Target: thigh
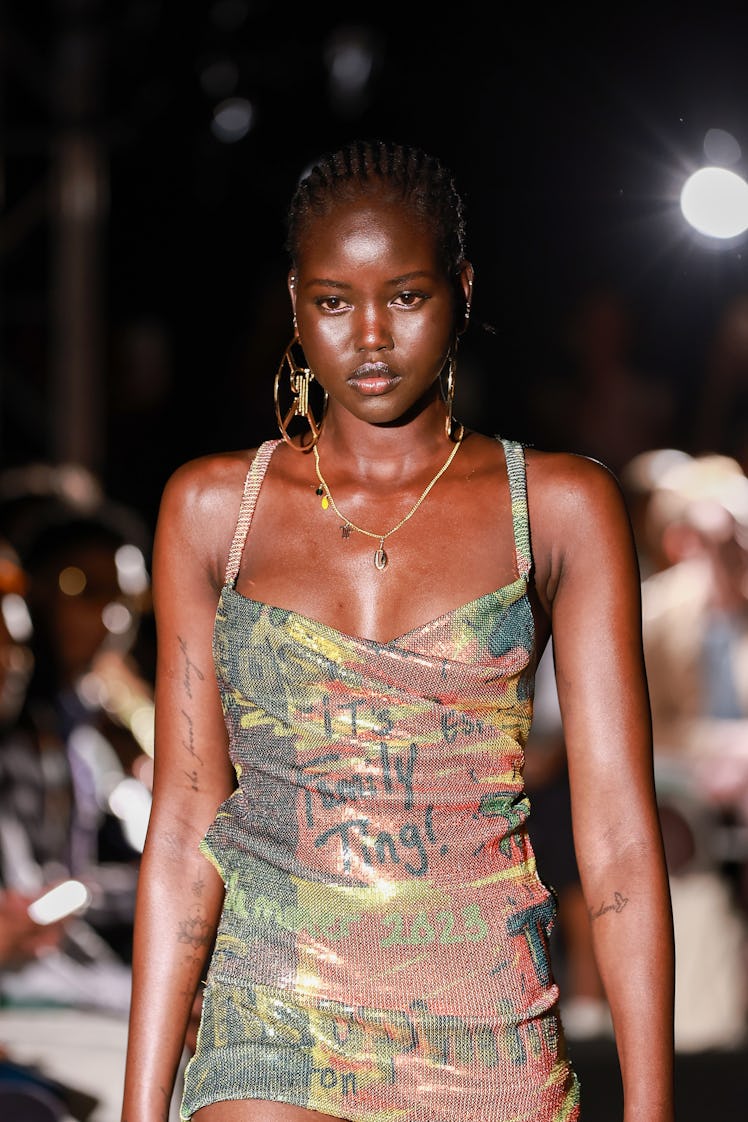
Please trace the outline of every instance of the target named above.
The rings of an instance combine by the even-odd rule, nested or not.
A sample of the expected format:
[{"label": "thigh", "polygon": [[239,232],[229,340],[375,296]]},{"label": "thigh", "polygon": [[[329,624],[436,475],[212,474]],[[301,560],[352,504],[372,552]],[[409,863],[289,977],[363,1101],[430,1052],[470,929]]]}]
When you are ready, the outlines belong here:
[{"label": "thigh", "polygon": [[192,1122],[343,1122],[339,1118],[285,1103],[243,1099],[218,1102],[202,1108],[192,1116]]}]

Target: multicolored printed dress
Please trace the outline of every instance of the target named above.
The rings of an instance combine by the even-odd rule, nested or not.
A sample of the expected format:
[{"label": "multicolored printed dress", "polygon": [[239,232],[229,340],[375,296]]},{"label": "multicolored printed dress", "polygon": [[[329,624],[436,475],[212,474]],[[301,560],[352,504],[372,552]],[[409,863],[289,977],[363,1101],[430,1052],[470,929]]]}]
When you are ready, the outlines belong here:
[{"label": "multicolored printed dress", "polygon": [[503,440],[509,476],[518,574],[515,580],[387,643],[358,638],[296,613],[241,596],[234,586],[263,475],[278,441],[264,443],[250,468],[215,623],[214,656],[238,787],[220,809],[201,847],[226,884],[225,903],[206,985],[197,1049],[186,1069],[181,1118],[219,1099],[262,1099],[287,1102],[356,1122],[571,1122],[579,1117],[579,1086],[566,1054],[547,946],[556,900],[538,875],[526,828],[530,802],[523,789],[523,750],[531,722],[535,656],[533,619],[527,592],[531,564],[523,448]]}]

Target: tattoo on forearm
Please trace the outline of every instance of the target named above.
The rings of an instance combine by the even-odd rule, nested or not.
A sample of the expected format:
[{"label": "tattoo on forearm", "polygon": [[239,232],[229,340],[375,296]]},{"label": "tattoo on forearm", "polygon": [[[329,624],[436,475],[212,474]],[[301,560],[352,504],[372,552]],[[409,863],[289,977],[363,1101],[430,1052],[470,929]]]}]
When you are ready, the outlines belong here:
[{"label": "tattoo on forearm", "polygon": [[178,938],[179,942],[188,944],[194,948],[199,948],[209,946],[212,938],[211,928],[197,907],[188,917],[179,923]]},{"label": "tattoo on forearm", "polygon": [[594,908],[590,909],[590,918],[594,920],[607,913],[613,912],[620,913],[625,907],[628,902],[628,898],[618,891],[615,891],[612,903],[602,903],[598,909]]},{"label": "tattoo on forearm", "polygon": [[181,712],[185,719],[187,727],[187,731],[186,738],[183,739],[183,744],[187,752],[193,759],[202,764],[202,760],[196,750],[194,740],[194,724],[190,713],[186,710],[182,708]]},{"label": "tattoo on forearm", "polygon": [[193,882],[192,889],[194,895],[198,897],[202,897],[205,886],[205,882],[201,876],[197,876],[199,877]]},{"label": "tattoo on forearm", "polygon": [[188,697],[192,699],[192,674],[200,681],[204,681],[204,675],[197,665],[191,659],[189,655],[186,641],[181,637],[177,638],[185,660],[183,679],[185,691]]},{"label": "tattoo on forearm", "polygon": [[[188,699],[192,700],[193,696],[192,684],[193,676],[200,681],[204,681],[204,675],[197,665],[190,659],[186,641],[181,637],[177,637],[184,659],[183,686]],[[186,731],[182,741],[184,748],[194,763],[203,764],[202,759],[196,749],[195,743],[194,724],[191,714],[186,708],[182,708],[181,713],[185,721]],[[184,772],[191,788],[195,792],[199,791],[198,774],[197,770],[193,768]]]}]

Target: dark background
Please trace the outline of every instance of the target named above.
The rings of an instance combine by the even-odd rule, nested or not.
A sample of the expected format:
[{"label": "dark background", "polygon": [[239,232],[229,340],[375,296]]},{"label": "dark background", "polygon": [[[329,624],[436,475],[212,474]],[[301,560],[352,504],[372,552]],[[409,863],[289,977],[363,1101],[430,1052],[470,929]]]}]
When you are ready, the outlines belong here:
[{"label": "dark background", "polygon": [[[677,402],[677,444],[694,449],[696,422],[708,391],[708,351],[721,311],[748,287],[743,240],[716,248],[688,231],[677,197],[686,175],[703,163],[707,129],[726,128],[748,153],[748,20],[737,5],[599,5],[589,8],[475,4],[328,5],[232,0],[200,3],[121,0],[6,1],[0,14],[0,468],[10,469],[38,461],[79,463],[98,474],[112,497],[133,507],[152,528],[166,476],[183,460],[215,450],[249,446],[275,433],[271,382],[291,328],[285,288],[284,215],[298,176],[318,154],[358,135],[384,136],[426,146],[453,166],[468,206],[470,256],[476,266],[475,323],[461,345],[457,415],[485,430],[534,441],[533,403],[545,379],[563,370],[562,335],[569,308],[587,286],[610,282],[626,293],[638,312],[640,365],[670,388]],[[678,1057],[678,1118],[743,1117],[745,1054]],[[577,1045],[574,1056],[586,1089],[589,1122],[604,1122],[620,1113],[618,1072],[612,1045]],[[359,98],[335,96],[329,69],[330,49],[343,34],[363,36],[376,52],[371,80]],[[220,143],[209,127],[216,103],[228,95],[247,97],[255,109],[254,128],[236,144]],[[212,64],[228,61],[236,67],[236,82],[221,95],[207,91],[201,77]]]},{"label": "dark background", "polygon": [[[2,52],[2,329],[0,415],[3,465],[74,459],[99,473],[112,496],[135,506],[151,524],[166,475],[182,460],[217,449],[248,446],[273,433],[272,378],[291,329],[285,289],[284,214],[297,177],[316,155],[356,135],[387,136],[428,147],[453,166],[468,206],[469,251],[476,268],[475,325],[462,346],[464,413],[483,428],[533,441],[531,401],[539,381],[557,369],[563,320],[576,295],[591,283],[610,281],[625,291],[638,310],[641,360],[678,398],[680,444],[688,448],[704,387],[706,352],[722,307],[748,284],[742,243],[713,249],[686,229],[677,198],[686,174],[704,162],[703,139],[708,128],[726,128],[748,151],[748,21],[736,8],[611,5],[582,9],[481,5],[322,6],[246,0],[183,4],[147,0],[63,0],[5,3],[1,18]],[[100,194],[84,229],[60,218],[57,178],[72,136],[95,157]],[[230,95],[248,98],[256,111],[252,130],[236,144],[221,143],[209,127],[219,94],[207,92],[201,77],[212,63],[230,61],[237,71]],[[352,29],[376,51],[371,80],[360,97],[334,95],[329,66],[331,45]],[[88,262],[82,281],[74,262]]]}]

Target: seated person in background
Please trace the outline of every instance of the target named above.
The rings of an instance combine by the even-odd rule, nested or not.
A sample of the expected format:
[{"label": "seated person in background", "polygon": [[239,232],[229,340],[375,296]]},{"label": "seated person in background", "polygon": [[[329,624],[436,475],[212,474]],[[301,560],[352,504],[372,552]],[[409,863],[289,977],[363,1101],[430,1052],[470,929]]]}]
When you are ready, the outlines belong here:
[{"label": "seated person in background", "polygon": [[671,883],[676,943],[676,1044],[680,1051],[742,1046],[748,1029],[748,481],[738,463],[729,457],[711,454],[682,459],[663,473],[652,492],[643,525],[662,564],[642,582],[643,637],[653,721],[655,778]]},{"label": "seated person in background", "polygon": [[0,971],[19,967],[25,963],[38,957],[59,943],[62,928],[60,924],[40,925],[30,918],[28,910],[33,898],[13,891],[0,891]]},{"label": "seated person in background", "polygon": [[748,824],[748,480],[737,462],[727,457],[712,455],[691,458],[675,465],[662,476],[651,497],[646,518],[649,534],[661,542],[661,551],[670,563],[644,580],[642,589],[644,643],[653,720],[655,757],[674,759],[694,777],[702,791],[715,803]]},{"label": "seated person in background", "polygon": [[[29,634],[29,623],[23,598],[26,588],[26,579],[15,553],[7,542],[0,540],[0,737],[17,718],[22,705],[31,665],[31,655],[23,641]],[[28,909],[36,894],[0,888],[0,979],[52,951],[59,945],[63,929],[62,923],[40,924],[31,919]],[[0,1116],[21,1122],[25,1119],[52,1119],[63,1116],[56,1111],[63,1105],[57,1096],[42,1095],[26,1068],[15,1063],[4,1042],[0,1037]],[[41,1113],[46,1103],[49,1108],[47,1113]]]},{"label": "seated person in background", "polygon": [[[3,551],[7,590],[1,601],[7,642],[5,701],[0,728],[0,885],[24,896],[35,896],[47,886],[72,876],[86,882],[92,903],[85,920],[78,918],[66,926],[64,938],[53,959],[35,960],[1,978],[5,1001],[93,1006],[125,1012],[129,1004],[129,953],[135,890],[140,852],[136,838],[129,838],[109,803],[126,776],[125,763],[131,764],[144,754],[124,725],[113,720],[104,706],[104,686],[95,692],[94,668],[99,651],[112,656],[125,650],[136,622],[119,587],[115,553],[128,538],[116,534],[100,514],[83,517],[59,506],[39,510],[24,562],[10,545]],[[141,791],[141,810],[148,810],[149,789],[133,777],[129,781]],[[125,732],[130,740],[129,755],[120,754]]]}]

